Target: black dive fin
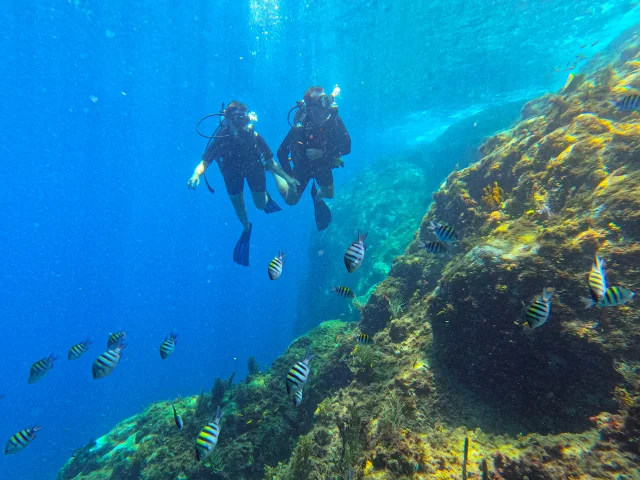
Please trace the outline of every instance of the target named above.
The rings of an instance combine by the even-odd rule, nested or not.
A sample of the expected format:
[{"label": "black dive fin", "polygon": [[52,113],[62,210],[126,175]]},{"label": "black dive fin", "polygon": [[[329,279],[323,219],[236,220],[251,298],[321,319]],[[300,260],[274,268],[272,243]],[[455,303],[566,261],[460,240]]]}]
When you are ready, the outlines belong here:
[{"label": "black dive fin", "polygon": [[263,211],[267,214],[274,213],[282,210],[280,206],[275,202],[269,194],[270,193],[266,192],[267,198],[267,203]]},{"label": "black dive fin", "polygon": [[326,204],[322,199],[316,200],[317,189],[316,189],[315,180],[312,185],[311,193],[313,201],[315,215],[315,219],[318,230],[321,231],[328,227],[332,220],[332,216],[330,208]]},{"label": "black dive fin", "polygon": [[234,249],[233,258],[234,262],[240,265],[245,266],[249,266],[250,237],[251,235],[252,225],[250,224],[249,230],[243,232],[240,237]]}]

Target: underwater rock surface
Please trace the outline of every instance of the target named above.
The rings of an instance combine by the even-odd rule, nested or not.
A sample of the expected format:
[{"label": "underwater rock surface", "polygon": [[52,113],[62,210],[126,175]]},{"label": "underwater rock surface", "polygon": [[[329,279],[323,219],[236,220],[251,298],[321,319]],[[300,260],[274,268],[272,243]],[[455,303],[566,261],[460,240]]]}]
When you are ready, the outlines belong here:
[{"label": "underwater rock surface", "polygon": [[[432,199],[432,193],[453,169],[466,166],[479,159],[478,147],[487,136],[509,126],[519,118],[523,100],[492,107],[453,124],[433,142],[412,150],[377,159],[336,193],[336,199],[328,202],[332,208],[334,220],[329,228],[321,232],[311,232],[308,275],[302,286],[299,298],[296,333],[304,333],[328,318],[335,318],[357,320],[359,311],[355,308],[349,309],[343,300],[333,296],[330,289],[332,285],[347,285],[356,293],[358,302],[365,303],[376,284],[387,276],[394,258],[402,253],[411,239]],[[342,260],[345,250],[357,237],[358,229],[368,233],[366,260],[356,274],[348,275]],[[348,157],[345,171],[348,175]]]},{"label": "underwater rock surface", "polygon": [[[570,91],[547,95],[526,104],[519,125],[490,137],[481,148],[481,160],[450,175],[437,192],[416,233],[409,232],[408,246],[362,306],[360,324],[328,321],[294,341],[290,349],[264,373],[250,360],[250,376],[239,384],[217,378],[212,392],[174,402],[185,423],[182,432],[174,428],[170,402],[160,402],[116,426],[111,432],[77,452],[58,475],[58,479],[195,479],[344,480],[352,469],[354,479],[462,479],[464,439],[469,438],[467,479],[481,479],[480,462],[486,459],[491,480],[640,479],[640,329],[637,300],[624,306],[586,309],[580,298],[589,296],[587,278],[596,251],[605,260],[608,283],[638,291],[640,285],[640,114],[618,111],[608,100],[640,85],[640,48],[632,35],[620,47],[627,53],[589,75]],[[195,437],[220,403],[226,407],[220,439],[214,455],[200,465],[194,458]],[[308,345],[315,354],[302,406],[295,408],[283,381],[290,367],[303,357]],[[547,286],[555,289],[549,321],[534,329],[523,325],[525,308]],[[428,225],[435,220],[454,227],[460,240],[443,254],[430,254],[417,241],[436,240]],[[358,345],[351,334],[364,332],[373,337],[373,345]],[[378,276],[371,264],[361,278]],[[354,240],[351,230],[340,246]]]}]

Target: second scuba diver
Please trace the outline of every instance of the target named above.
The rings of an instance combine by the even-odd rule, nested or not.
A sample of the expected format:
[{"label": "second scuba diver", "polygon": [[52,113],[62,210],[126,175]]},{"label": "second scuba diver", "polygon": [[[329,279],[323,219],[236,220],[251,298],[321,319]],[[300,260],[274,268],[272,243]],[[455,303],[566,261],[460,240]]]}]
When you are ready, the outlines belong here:
[{"label": "second scuba diver", "polygon": [[314,206],[315,218],[318,230],[325,230],[332,220],[331,211],[322,198],[333,198],[334,190],[332,169],[345,166],[340,156],[349,154],[351,150],[351,140],[333,100],[339,92],[337,86],[331,94],[327,95],[322,87],[315,86],[308,89],[304,96],[304,100],[299,102],[289,111],[289,118],[292,111],[297,109],[293,124],[289,121],[291,128],[277,151],[277,157],[283,170],[300,184],[295,186],[286,176],[272,170],[279,191],[288,205],[294,205],[299,201],[309,181],[314,178],[311,191]]},{"label": "second scuba diver", "polygon": [[[266,182],[265,169],[279,176],[285,184],[295,189],[299,184],[274,161],[272,152],[263,138],[255,131],[251,123],[252,117],[246,105],[234,100],[219,114],[211,115],[225,117],[211,139],[201,160],[188,182],[188,187],[194,189],[199,185],[201,176],[214,160],[218,163],[230,199],[234,207],[236,214],[244,229],[234,249],[233,260],[243,266],[249,266],[249,253],[252,225],[248,219],[243,193],[245,178],[250,189],[255,206],[266,213],[276,212],[282,209],[271,198],[266,190]],[[206,183],[212,193],[213,189]]]}]

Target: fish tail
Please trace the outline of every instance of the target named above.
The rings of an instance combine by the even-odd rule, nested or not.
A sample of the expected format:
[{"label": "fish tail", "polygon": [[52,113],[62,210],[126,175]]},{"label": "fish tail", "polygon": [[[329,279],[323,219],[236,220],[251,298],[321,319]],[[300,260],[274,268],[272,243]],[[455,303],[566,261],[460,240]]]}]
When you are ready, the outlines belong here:
[{"label": "fish tail", "polygon": [[587,309],[593,307],[596,303],[593,299],[585,297],[584,297],[581,299]]},{"label": "fish tail", "polygon": [[221,410],[219,405],[218,404],[217,408],[215,420],[216,422],[220,422],[224,414],[224,409]]},{"label": "fish tail", "polygon": [[549,301],[553,296],[556,290],[550,287],[546,287],[543,289],[542,298],[545,301]]}]

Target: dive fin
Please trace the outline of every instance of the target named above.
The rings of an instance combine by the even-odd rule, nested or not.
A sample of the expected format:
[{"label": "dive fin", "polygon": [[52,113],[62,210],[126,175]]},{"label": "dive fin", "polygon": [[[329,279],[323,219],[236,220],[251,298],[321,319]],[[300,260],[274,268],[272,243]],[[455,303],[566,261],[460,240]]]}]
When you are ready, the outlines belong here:
[{"label": "dive fin", "polygon": [[234,249],[233,256],[234,262],[240,265],[245,266],[249,266],[250,237],[251,235],[252,225],[250,224],[249,230],[243,232],[240,237]]},{"label": "dive fin", "polygon": [[280,206],[275,202],[269,194],[270,193],[266,192],[267,198],[267,203],[263,211],[267,214],[274,213],[282,210]]},{"label": "dive fin", "polygon": [[316,189],[315,180],[312,185],[311,192],[314,207],[315,217],[316,224],[319,231],[326,229],[332,221],[332,216],[330,208],[326,204],[322,199],[316,200],[317,189]]}]

